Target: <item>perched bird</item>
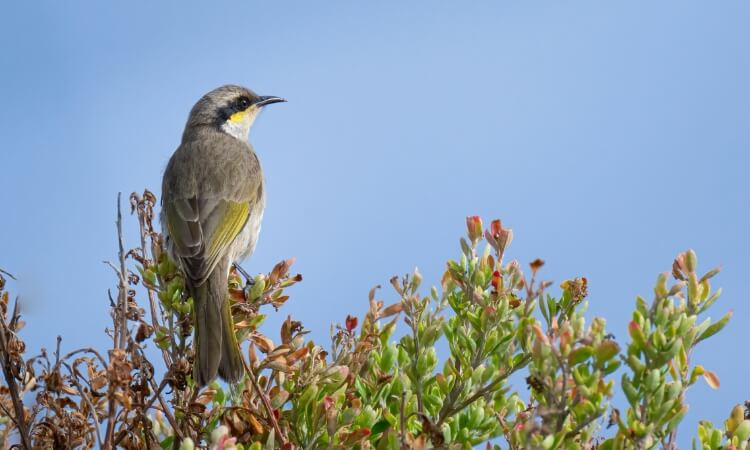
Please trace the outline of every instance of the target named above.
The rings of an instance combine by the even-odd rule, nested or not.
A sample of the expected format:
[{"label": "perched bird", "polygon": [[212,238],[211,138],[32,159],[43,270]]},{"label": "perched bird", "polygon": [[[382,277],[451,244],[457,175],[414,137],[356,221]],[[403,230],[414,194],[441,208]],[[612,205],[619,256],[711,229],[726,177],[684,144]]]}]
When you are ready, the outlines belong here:
[{"label": "perched bird", "polygon": [[179,266],[184,274],[187,293],[194,299],[195,331],[193,342],[195,351],[194,379],[199,386],[207,385],[218,375],[228,382],[238,382],[244,374],[243,361],[234,331],[228,295],[228,276],[232,264],[249,256],[254,250],[260,229],[265,203],[263,175],[259,160],[248,140],[251,127],[261,109],[266,105],[287,100],[273,96],[259,96],[245,87],[226,85],[207,93],[192,108],[184,130],[181,143],[169,161],[163,177],[161,222],[168,254]]}]

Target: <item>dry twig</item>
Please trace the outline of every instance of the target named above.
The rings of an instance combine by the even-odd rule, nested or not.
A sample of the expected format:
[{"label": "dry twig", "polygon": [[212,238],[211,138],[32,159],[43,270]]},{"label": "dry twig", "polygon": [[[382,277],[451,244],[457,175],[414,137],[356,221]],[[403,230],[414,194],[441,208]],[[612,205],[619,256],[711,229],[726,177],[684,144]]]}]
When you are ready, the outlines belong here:
[{"label": "dry twig", "polygon": [[[6,318],[0,316],[0,346],[0,356],[2,359],[2,370],[9,389],[16,417],[10,416],[18,429],[22,445],[27,449],[31,449],[29,434],[25,419],[25,415],[23,403],[20,397],[19,389],[14,376],[9,350],[8,341],[8,337],[12,332],[9,328],[6,322]],[[10,322],[15,322],[18,314],[18,300],[16,300]]]}]

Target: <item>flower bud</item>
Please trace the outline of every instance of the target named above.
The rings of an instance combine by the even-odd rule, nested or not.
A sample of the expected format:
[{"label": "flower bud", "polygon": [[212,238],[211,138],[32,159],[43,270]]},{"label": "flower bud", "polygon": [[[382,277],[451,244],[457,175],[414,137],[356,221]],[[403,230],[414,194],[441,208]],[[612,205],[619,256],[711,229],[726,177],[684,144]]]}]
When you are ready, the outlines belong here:
[{"label": "flower bud", "polygon": [[492,275],[491,279],[491,283],[493,288],[495,292],[501,292],[503,289],[503,282],[502,277],[499,271],[495,270]]},{"label": "flower bud", "polygon": [[346,328],[349,333],[352,333],[355,328],[357,327],[358,323],[358,318],[354,316],[348,315],[347,316],[345,322],[345,324]]},{"label": "flower bud", "polygon": [[496,219],[491,222],[491,224],[490,231],[493,236],[493,237],[497,238],[500,234],[502,229],[502,224],[501,220],[497,219]]},{"label": "flower bud", "polygon": [[419,287],[421,284],[423,278],[418,268],[415,267],[415,269],[413,273],[412,278],[411,288],[412,292],[416,292],[416,291]]},{"label": "flower bud", "polygon": [[729,418],[724,422],[726,430],[729,434],[733,434],[736,428],[741,424],[744,419],[744,411],[741,405],[736,405],[733,409],[731,413]]},{"label": "flower bud", "polygon": [[656,286],[654,290],[657,298],[662,298],[666,297],[668,293],[667,286],[667,273],[662,273],[658,275]]},{"label": "flower bud", "polygon": [[695,252],[691,249],[690,249],[685,252],[685,256],[684,260],[685,266],[688,272],[694,272],[697,267],[697,256]]},{"label": "flower bud", "polygon": [[685,253],[679,253],[675,259],[672,266],[672,274],[675,279],[680,280],[686,280],[685,273]]},{"label": "flower bud", "polygon": [[225,425],[220,425],[211,432],[210,439],[211,443],[215,444],[220,442],[223,438],[229,434],[229,428]]},{"label": "flower bud", "polygon": [[478,216],[467,216],[466,220],[468,236],[474,247],[482,237],[482,232],[483,228],[481,218]]},{"label": "flower bud", "polygon": [[545,264],[544,260],[538,258],[533,261],[530,264],[531,269],[533,274],[535,275],[538,270]]}]

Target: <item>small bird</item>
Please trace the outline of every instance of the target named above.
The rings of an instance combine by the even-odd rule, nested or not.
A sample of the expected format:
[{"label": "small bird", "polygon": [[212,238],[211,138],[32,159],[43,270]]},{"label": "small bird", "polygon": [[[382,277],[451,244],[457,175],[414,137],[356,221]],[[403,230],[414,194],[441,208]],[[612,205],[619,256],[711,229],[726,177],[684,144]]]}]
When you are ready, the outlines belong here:
[{"label": "small bird", "polygon": [[181,143],[168,162],[163,178],[161,222],[168,254],[179,266],[184,276],[187,293],[194,299],[194,339],[195,359],[193,377],[198,386],[205,386],[218,376],[233,384],[244,376],[243,360],[234,331],[228,295],[228,274],[233,264],[251,255],[256,245],[265,205],[263,174],[259,160],[248,140],[251,127],[263,106],[287,100],[274,96],[260,96],[242,86],[226,85],[207,93],[192,108],[184,130]]}]

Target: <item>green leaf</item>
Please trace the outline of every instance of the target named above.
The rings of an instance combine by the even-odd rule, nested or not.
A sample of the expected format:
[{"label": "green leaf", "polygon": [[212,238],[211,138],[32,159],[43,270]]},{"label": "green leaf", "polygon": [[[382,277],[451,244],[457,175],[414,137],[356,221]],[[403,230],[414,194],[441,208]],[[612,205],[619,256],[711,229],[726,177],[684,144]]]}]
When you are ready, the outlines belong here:
[{"label": "green leaf", "polygon": [[701,307],[700,308],[697,312],[699,314],[707,310],[719,297],[722,293],[722,289],[718,288],[708,299],[703,302]]},{"label": "green leaf", "polygon": [[305,410],[312,400],[318,393],[318,387],[315,385],[310,385],[304,389],[295,406],[301,411]]},{"label": "green leaf", "polygon": [[647,391],[652,393],[658,388],[662,380],[662,375],[659,369],[651,369],[647,374],[644,381],[644,385]]},{"label": "green leaf", "polygon": [[518,353],[514,357],[513,356],[511,369],[515,369],[523,365],[524,366],[529,362],[526,358],[527,355],[523,353]]},{"label": "green leaf", "polygon": [[172,447],[174,443],[175,437],[173,436],[169,436],[162,441],[160,442],[160,446],[164,449],[168,449]]},{"label": "green leaf", "polygon": [[280,409],[283,405],[288,399],[290,395],[287,391],[283,390],[279,390],[271,399],[271,404],[272,408],[276,409]]},{"label": "green leaf", "polygon": [[398,352],[396,348],[390,345],[383,349],[379,364],[380,370],[388,374],[392,369]]},{"label": "green leaf", "polygon": [[577,365],[585,361],[593,355],[594,351],[591,346],[584,346],[576,349],[571,352],[568,357],[568,361],[570,365]]},{"label": "green leaf", "polygon": [[726,325],[731,318],[733,314],[733,310],[730,310],[718,321],[714,323],[707,327],[705,331],[698,337],[695,343],[697,343],[710,337],[716,334],[722,330]]},{"label": "green leaf", "polygon": [[738,442],[743,442],[750,438],[750,420],[743,420],[735,429],[732,435],[733,439],[735,437],[740,441]]},{"label": "green leaf", "polygon": [[690,272],[694,272],[697,267],[697,256],[694,250],[690,249],[684,253],[685,257],[684,258],[685,268]]},{"label": "green leaf", "polygon": [[143,273],[143,277],[149,284],[154,285],[156,284],[156,275],[151,269],[147,269],[142,272]]},{"label": "green leaf", "polygon": [[636,375],[639,376],[642,374],[646,367],[644,363],[640,361],[638,357],[630,353],[627,358],[627,363]]},{"label": "green leaf", "polygon": [[357,377],[354,382],[355,389],[362,400],[367,399],[368,397],[366,388],[359,377]]},{"label": "green leaf", "polygon": [[254,283],[247,293],[248,300],[254,300],[260,297],[265,289],[266,285],[266,280],[261,274],[255,277]]},{"label": "green leaf", "polygon": [[385,419],[381,419],[381,420],[377,422],[372,426],[371,431],[371,436],[375,436],[380,434],[387,430],[391,425],[389,421]]},{"label": "green leaf", "polygon": [[547,309],[546,302],[542,300],[539,303],[540,310],[547,324],[550,324],[551,320]]},{"label": "green leaf", "polygon": [[608,362],[610,360],[618,354],[620,349],[618,344],[613,340],[607,340],[604,341],[599,344],[594,352],[597,367],[603,367],[604,363]]},{"label": "green leaf", "polygon": [[639,314],[644,317],[648,315],[649,308],[647,302],[642,297],[638,296],[636,299],[636,309]]},{"label": "green leaf", "polygon": [[624,375],[623,375],[621,383],[622,388],[629,403],[634,407],[636,406],[640,398],[640,395],[638,391],[628,378]]},{"label": "green leaf", "polygon": [[547,298],[547,308],[549,312],[549,317],[554,317],[557,313],[557,307],[558,305],[556,301],[553,297],[549,296]]},{"label": "green leaf", "polygon": [[214,405],[223,405],[225,400],[225,394],[223,390],[219,387],[217,387],[216,390],[213,400]]},{"label": "green leaf", "polygon": [[602,371],[604,375],[608,375],[614,372],[619,368],[621,364],[621,360],[614,360],[607,364],[602,368]]},{"label": "green leaf", "polygon": [[452,443],[453,437],[453,435],[450,427],[446,422],[442,427],[444,442],[445,440],[445,444],[449,444]]}]

